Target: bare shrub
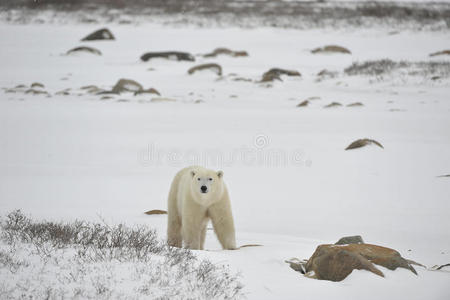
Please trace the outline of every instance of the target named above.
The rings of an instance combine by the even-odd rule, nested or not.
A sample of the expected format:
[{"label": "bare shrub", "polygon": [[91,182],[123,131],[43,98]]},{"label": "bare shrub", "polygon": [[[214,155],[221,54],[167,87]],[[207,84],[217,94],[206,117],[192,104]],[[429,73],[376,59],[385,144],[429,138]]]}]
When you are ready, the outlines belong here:
[{"label": "bare shrub", "polygon": [[450,62],[442,61],[427,61],[417,62],[397,61],[393,61],[389,59],[382,59],[380,60],[376,60],[360,62],[355,62],[344,70],[344,73],[351,76],[358,75],[372,76],[387,75],[397,71],[402,71],[411,76],[432,76],[430,75],[445,77],[449,77],[450,73]]},{"label": "bare shrub", "polygon": [[242,284],[238,281],[238,275],[232,273],[223,264],[215,264],[208,260],[198,260],[192,251],[168,246],[165,242],[158,239],[156,231],[144,226],[111,225],[81,221],[67,222],[36,221],[24,215],[21,211],[17,209],[1,219],[0,230],[0,277],[5,279],[0,287],[0,298],[73,298],[77,297],[86,299],[135,298],[170,299],[177,298],[204,299],[235,299],[241,297]]}]

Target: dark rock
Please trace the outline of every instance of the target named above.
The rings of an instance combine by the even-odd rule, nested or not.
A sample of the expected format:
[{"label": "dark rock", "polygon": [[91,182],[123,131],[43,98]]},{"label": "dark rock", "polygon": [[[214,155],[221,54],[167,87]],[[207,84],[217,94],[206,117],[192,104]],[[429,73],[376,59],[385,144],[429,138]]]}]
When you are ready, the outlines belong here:
[{"label": "dark rock", "polygon": [[327,108],[338,107],[342,106],[342,104],[338,102],[333,102],[329,104],[324,106],[324,108]]},{"label": "dark rock", "polygon": [[45,88],[44,84],[37,82],[35,82],[31,84],[31,88]]},{"label": "dark rock", "polygon": [[344,237],[340,239],[339,240],[339,241],[334,244],[336,245],[353,244],[364,244],[364,242],[361,236],[359,235],[355,235],[357,236],[352,236]]},{"label": "dark rock", "polygon": [[90,34],[81,40],[82,41],[104,40],[115,40],[115,38],[111,32],[111,31],[106,28],[102,28]]},{"label": "dark rock", "polygon": [[301,76],[301,75],[298,71],[292,70],[288,70],[277,68],[273,68],[268,71],[264,73],[260,82],[268,82],[276,80],[278,80],[282,81],[281,79],[281,75],[294,76],[302,77]]},{"label": "dark rock", "polygon": [[234,57],[243,57],[248,56],[248,53],[245,51],[234,51],[227,48],[216,48],[213,52],[203,55],[205,57],[216,57],[219,55],[226,55]]},{"label": "dark rock", "polygon": [[347,245],[320,245],[308,261],[305,267],[306,276],[323,280],[340,281],[346,278],[354,269],[363,270],[367,270],[384,278],[384,274],[372,264],[376,264],[395,271],[398,267],[407,269],[417,275],[417,273],[410,263],[406,260],[395,250],[380,246],[368,244],[349,244]]},{"label": "dark rock", "polygon": [[83,46],[79,46],[81,47],[76,47],[66,52],[67,55],[71,54],[78,53],[82,52],[89,53],[96,55],[102,55],[101,51],[100,51],[97,49],[91,47]]},{"label": "dark rock", "polygon": [[192,74],[198,71],[202,70],[209,69],[213,71],[218,75],[221,76],[222,74],[222,67],[219,65],[215,63],[207,63],[209,64],[204,64],[198,65],[193,67],[188,70],[188,74]]},{"label": "dark rock", "polygon": [[142,94],[155,94],[160,96],[161,95],[157,90],[153,88],[148,88],[150,89],[145,89],[137,91],[133,94],[136,96]]},{"label": "dark rock", "polygon": [[189,53],[185,52],[171,51],[168,51],[164,52],[149,52],[144,54],[139,58],[143,61],[147,61],[153,58],[161,58],[172,59],[180,61],[195,61],[195,59],[193,55]]},{"label": "dark rock", "polygon": [[45,94],[48,95],[48,92],[46,91],[33,89],[29,89],[25,91],[26,94],[30,94],[37,95]]},{"label": "dark rock", "polygon": [[308,106],[309,102],[308,100],[304,100],[304,101],[298,104],[297,107],[304,107]]},{"label": "dark rock", "polygon": [[351,54],[351,52],[347,49],[343,47],[335,45],[327,45],[327,46],[316,48],[311,51],[311,53],[315,54],[324,53],[338,53],[347,54]]},{"label": "dark rock", "polygon": [[348,107],[355,107],[364,106],[363,103],[359,102],[353,102],[355,103],[351,103],[346,106]]},{"label": "dark rock", "polygon": [[380,148],[384,148],[378,141],[371,139],[363,138],[365,139],[359,139],[351,143],[345,150],[349,150],[363,147],[369,145],[374,144],[380,147]]},{"label": "dark rock", "polygon": [[449,264],[439,265],[441,266],[436,265],[431,268],[433,270],[440,270],[444,268],[445,267],[450,267],[450,262]]}]

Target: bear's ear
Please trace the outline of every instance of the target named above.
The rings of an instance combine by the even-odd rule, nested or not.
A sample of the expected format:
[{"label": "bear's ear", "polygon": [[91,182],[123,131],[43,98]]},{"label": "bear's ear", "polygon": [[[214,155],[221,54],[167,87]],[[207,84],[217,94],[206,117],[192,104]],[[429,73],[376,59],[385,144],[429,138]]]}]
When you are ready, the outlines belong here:
[{"label": "bear's ear", "polygon": [[222,178],[223,176],[223,171],[218,171],[217,174],[218,178]]},{"label": "bear's ear", "polygon": [[193,178],[196,174],[194,171],[191,171],[191,175]]}]

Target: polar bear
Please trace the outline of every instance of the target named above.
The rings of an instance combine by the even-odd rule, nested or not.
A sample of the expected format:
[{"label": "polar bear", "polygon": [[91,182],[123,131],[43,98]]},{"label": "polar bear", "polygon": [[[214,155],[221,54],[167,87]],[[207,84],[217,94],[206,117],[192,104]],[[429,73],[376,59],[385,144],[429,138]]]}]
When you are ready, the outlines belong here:
[{"label": "polar bear", "polygon": [[167,233],[169,246],[181,247],[184,240],[184,248],[203,250],[206,234],[206,229],[209,219],[211,219],[215,233],[223,249],[236,249],[234,222],[231,209],[231,205],[227,188],[223,180],[223,172],[211,170],[197,166],[192,166],[183,169],[177,173],[173,180],[170,190],[168,200],[168,224]]}]

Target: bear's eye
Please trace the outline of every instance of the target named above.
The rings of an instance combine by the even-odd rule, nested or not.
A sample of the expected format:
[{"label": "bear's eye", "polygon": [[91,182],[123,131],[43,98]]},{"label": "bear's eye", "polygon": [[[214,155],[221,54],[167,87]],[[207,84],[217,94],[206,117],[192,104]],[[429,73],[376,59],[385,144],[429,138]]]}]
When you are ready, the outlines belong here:
[{"label": "bear's eye", "polygon": [[199,178],[196,180],[200,181],[202,179]]},{"label": "bear's eye", "polygon": [[209,181],[212,181],[214,179],[210,178],[209,177]]}]

